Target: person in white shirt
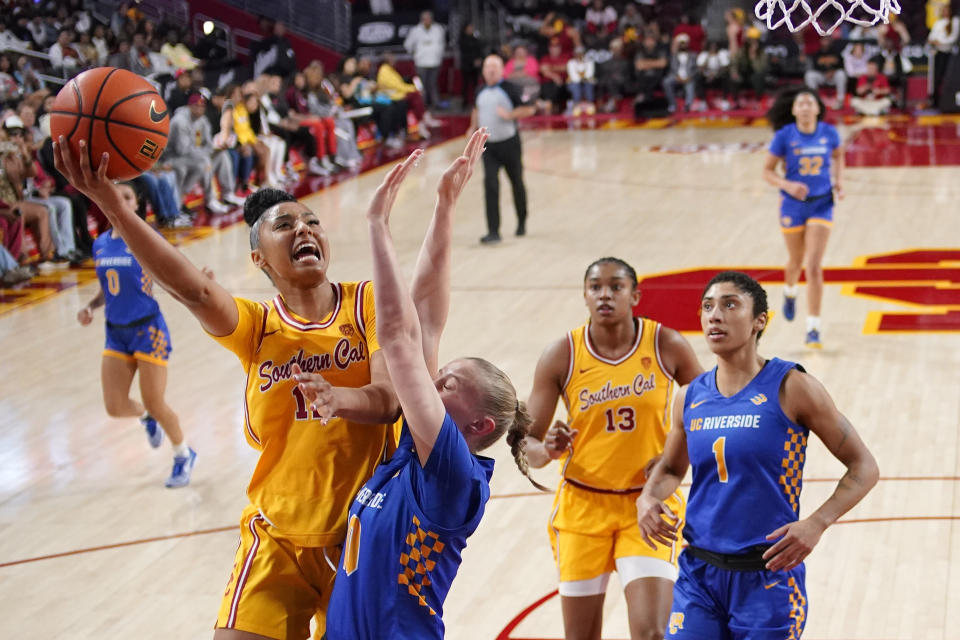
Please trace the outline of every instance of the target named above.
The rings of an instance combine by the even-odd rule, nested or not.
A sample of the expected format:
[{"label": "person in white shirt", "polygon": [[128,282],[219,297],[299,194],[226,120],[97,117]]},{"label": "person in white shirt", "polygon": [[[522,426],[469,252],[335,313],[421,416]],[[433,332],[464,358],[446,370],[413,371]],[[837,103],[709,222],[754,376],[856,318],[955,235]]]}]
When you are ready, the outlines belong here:
[{"label": "person in white shirt", "polygon": [[11,30],[7,29],[6,24],[0,20],[0,51],[5,51],[14,48],[18,48],[22,49],[27,48],[29,43],[17,37]]},{"label": "person in white shirt", "polygon": [[730,76],[730,57],[727,49],[721,47],[718,41],[709,41],[706,48],[698,54],[696,63],[700,79],[700,98],[707,102],[707,89],[721,89],[722,97],[718,104],[722,110],[726,111],[731,108],[731,99],[733,95],[733,89]]},{"label": "person in white shirt", "polygon": [[49,48],[50,61],[51,67],[56,70],[60,70],[64,77],[69,77],[75,74],[78,69],[83,66],[85,60],[81,52],[71,44],[73,37],[73,31],[69,29],[65,28],[60,30],[56,42]]},{"label": "person in white shirt", "polygon": [[410,30],[404,42],[404,47],[413,57],[417,73],[423,85],[423,96],[428,109],[435,108],[438,103],[437,77],[442,62],[445,49],[445,31],[442,26],[433,22],[432,12],[426,11],[421,14],[421,22]]},{"label": "person in white shirt", "polygon": [[935,107],[939,106],[942,85],[949,60],[957,44],[960,33],[960,18],[952,14],[950,4],[946,4],[941,8],[939,21],[935,22],[930,31],[927,42],[933,52],[933,67],[932,84],[930,88],[931,104]]},{"label": "person in white shirt", "polygon": [[663,85],[670,111],[675,112],[677,107],[676,98],[677,91],[682,88],[684,92],[684,109],[690,112],[695,98],[696,84],[696,55],[689,50],[690,38],[686,33],[680,33],[674,39],[675,52],[671,59],[668,73]]},{"label": "person in white shirt", "polygon": [[844,65],[844,70],[847,77],[857,79],[867,74],[867,69],[870,58],[867,54],[865,47],[863,43],[854,43],[845,48],[842,54]]},{"label": "person in white shirt", "polygon": [[594,95],[594,86],[596,81],[595,72],[595,62],[584,58],[585,49],[581,46],[575,48],[574,57],[568,61],[567,66],[568,89],[571,95],[572,114],[575,118],[585,112],[589,115],[595,114]]}]

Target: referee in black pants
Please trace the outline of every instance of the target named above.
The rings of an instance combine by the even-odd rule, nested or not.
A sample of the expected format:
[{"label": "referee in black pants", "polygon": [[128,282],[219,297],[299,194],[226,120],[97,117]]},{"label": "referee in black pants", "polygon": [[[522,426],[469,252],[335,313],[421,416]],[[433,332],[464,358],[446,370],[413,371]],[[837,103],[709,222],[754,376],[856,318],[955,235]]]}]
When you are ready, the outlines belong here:
[{"label": "referee in black pants", "polygon": [[484,172],[484,184],[488,233],[479,240],[484,244],[500,243],[499,172],[501,167],[505,169],[510,180],[518,219],[516,231],[517,236],[524,236],[527,213],[526,194],[522,176],[522,154],[521,143],[516,124],[517,119],[535,114],[535,107],[524,102],[520,88],[503,80],[504,68],[502,58],[491,54],[483,62],[482,71],[484,85],[476,95],[476,105],[472,113],[469,135],[479,127],[487,127],[489,136],[483,156]]}]

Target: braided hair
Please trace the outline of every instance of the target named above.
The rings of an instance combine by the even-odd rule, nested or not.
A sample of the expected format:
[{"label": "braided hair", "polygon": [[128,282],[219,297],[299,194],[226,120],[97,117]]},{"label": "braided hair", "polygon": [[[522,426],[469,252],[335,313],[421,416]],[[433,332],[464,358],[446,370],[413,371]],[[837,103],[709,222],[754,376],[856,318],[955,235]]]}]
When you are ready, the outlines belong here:
[{"label": "braided hair", "polygon": [[506,433],[506,440],[518,468],[536,488],[542,491],[549,492],[548,488],[538,483],[531,477],[525,450],[525,440],[532,419],[524,403],[519,401],[514,387],[508,376],[501,370],[488,361],[480,358],[465,358],[476,367],[484,384],[480,385],[485,391],[481,401],[484,413],[488,415],[494,420],[495,426],[494,430],[478,444],[477,450],[483,450],[497,441]]}]

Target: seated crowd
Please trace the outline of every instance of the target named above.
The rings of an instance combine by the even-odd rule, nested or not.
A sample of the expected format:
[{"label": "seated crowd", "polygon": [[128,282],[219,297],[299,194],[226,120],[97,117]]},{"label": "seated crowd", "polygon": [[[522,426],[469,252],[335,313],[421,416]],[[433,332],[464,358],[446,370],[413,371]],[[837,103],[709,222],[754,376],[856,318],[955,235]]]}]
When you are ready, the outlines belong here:
[{"label": "seated crowd", "polygon": [[[539,11],[530,12],[530,0],[514,0],[510,36],[498,52],[504,59],[506,78],[522,86],[527,97],[536,96],[543,113],[592,114],[598,109],[611,113],[631,106],[638,117],[668,112],[762,108],[779,85],[794,82],[829,89],[836,109],[851,107],[862,114],[878,114],[903,103],[906,78],[913,68],[902,47],[925,38],[937,50],[950,51],[957,43],[957,27],[947,2],[927,33],[910,33],[903,21],[892,15],[890,23],[867,27],[846,23],[831,36],[821,38],[811,27],[792,34],[785,26],[771,32],[741,9],[727,10],[715,25],[689,8],[697,3],[591,0],[585,8],[578,3],[532,3]],[[488,50],[471,24],[466,24],[459,40],[464,102],[474,89],[482,54]],[[927,29],[922,22],[914,31]]]},{"label": "seated crowd", "polygon": [[[357,146],[355,121],[369,117],[387,147],[401,148],[409,135],[417,139],[430,137],[429,127],[440,124],[427,110],[419,88],[403,79],[388,55],[377,66],[372,59],[344,58],[336,73],[328,73],[318,60],[299,70],[295,61],[277,59],[270,66],[223,64],[225,53],[212,36],[190,45],[177,27],[154,23],[133,5],[122,5],[107,25],[95,21],[77,0],[62,0],[54,11],[26,1],[12,3],[12,16],[0,21],[0,204],[0,285],[12,285],[28,280],[40,270],[81,263],[91,256],[93,237],[104,228],[105,218],[54,169],[48,112],[63,82],[88,68],[105,65],[128,69],[152,81],[164,97],[171,115],[168,145],[155,167],[131,181],[152,212],[159,227],[192,227],[200,203],[208,214],[221,215],[242,207],[244,197],[258,186],[290,187],[301,179],[302,172],[320,176],[358,169],[362,159]],[[264,20],[265,37],[261,44],[292,52],[281,25]]]}]

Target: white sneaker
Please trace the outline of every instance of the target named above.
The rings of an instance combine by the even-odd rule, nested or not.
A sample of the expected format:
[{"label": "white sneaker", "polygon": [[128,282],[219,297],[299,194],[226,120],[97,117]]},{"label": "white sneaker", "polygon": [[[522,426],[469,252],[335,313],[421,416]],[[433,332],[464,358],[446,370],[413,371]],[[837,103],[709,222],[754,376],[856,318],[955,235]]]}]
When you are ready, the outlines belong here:
[{"label": "white sneaker", "polygon": [[308,160],[308,172],[314,175],[327,176],[331,174],[331,170],[324,166],[318,158],[313,157]]},{"label": "white sneaker", "polygon": [[235,193],[231,192],[223,195],[223,200],[227,203],[242,207],[246,200]]},{"label": "white sneaker", "polygon": [[439,127],[443,125],[442,121],[436,118],[429,112],[425,112],[424,116],[422,120],[427,126],[432,127]]},{"label": "white sneaker", "polygon": [[337,170],[337,166],[333,162],[328,156],[323,156],[320,160],[321,165],[327,169],[332,173]]},{"label": "white sneaker", "polygon": [[204,204],[206,209],[213,215],[221,215],[229,212],[232,208],[217,200],[212,200]]},{"label": "white sneaker", "polygon": [[419,124],[417,129],[420,137],[426,140],[430,138],[431,134],[429,130],[429,126],[425,120],[421,120]]},{"label": "white sneaker", "polygon": [[193,226],[193,221],[191,217],[185,214],[180,214],[173,220],[172,225],[173,228],[189,228]]}]

